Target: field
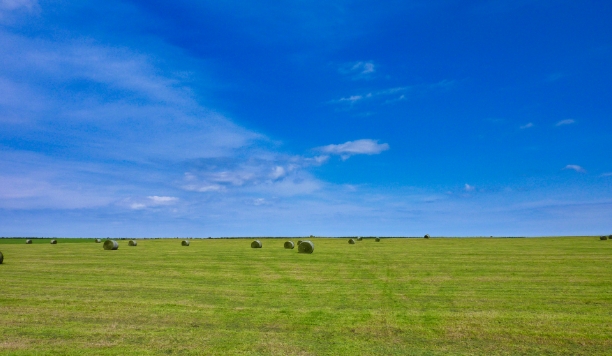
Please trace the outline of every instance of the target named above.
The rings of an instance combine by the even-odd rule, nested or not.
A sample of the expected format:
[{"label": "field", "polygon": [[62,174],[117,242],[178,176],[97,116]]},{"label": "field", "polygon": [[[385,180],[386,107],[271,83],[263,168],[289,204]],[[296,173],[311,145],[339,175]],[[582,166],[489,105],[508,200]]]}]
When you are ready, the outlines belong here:
[{"label": "field", "polygon": [[608,355],[612,354],[612,241],[601,241],[596,237],[551,238],[385,239],[378,243],[369,238],[350,246],[345,239],[314,238],[315,252],[311,256],[282,248],[284,239],[262,239],[263,249],[250,249],[250,239],[191,240],[191,247],[182,247],[179,240],[138,240],[138,247],[128,247],[127,241],[119,241],[118,251],[107,251],[89,239],[71,240],[59,239],[58,245],[50,245],[48,240],[37,240],[27,246],[24,239],[0,239],[0,250],[6,258],[0,269],[0,354],[5,355],[335,355]]}]

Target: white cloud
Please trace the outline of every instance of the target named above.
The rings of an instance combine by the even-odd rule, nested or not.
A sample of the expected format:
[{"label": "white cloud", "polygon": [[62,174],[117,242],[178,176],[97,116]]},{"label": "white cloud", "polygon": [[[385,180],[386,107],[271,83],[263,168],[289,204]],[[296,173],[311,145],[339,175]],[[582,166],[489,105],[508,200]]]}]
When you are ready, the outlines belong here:
[{"label": "white cloud", "polygon": [[466,183],[464,187],[465,191],[470,192],[474,191],[475,189],[475,187]]},{"label": "white cloud", "polygon": [[340,67],[339,72],[345,75],[351,76],[352,79],[369,79],[372,75],[372,74],[376,72],[376,68],[375,64],[371,61],[361,61],[357,62],[348,63]]},{"label": "white cloud", "polygon": [[359,62],[355,64],[352,68],[353,71],[357,71],[361,74],[368,74],[373,73],[375,72],[375,68],[374,63],[370,61],[371,62]]},{"label": "white cloud", "polygon": [[149,196],[147,197],[153,204],[158,205],[163,205],[172,204],[180,200],[176,197],[164,196]]},{"label": "white cloud", "polygon": [[353,104],[363,99],[364,99],[364,97],[368,98],[371,97],[371,94],[363,96],[361,95],[353,95],[348,97],[344,97],[334,101],[333,102],[341,103],[343,102]]},{"label": "white cloud", "polygon": [[312,162],[315,165],[320,165],[328,161],[329,157],[328,155],[318,155],[320,156],[316,156],[313,158],[308,158],[304,159],[308,162]]},{"label": "white cloud", "polygon": [[330,103],[344,103],[353,104],[367,99],[371,99],[379,97],[384,97],[395,96],[397,97],[393,99],[389,99],[384,103],[387,103],[404,100],[406,95],[402,93],[410,89],[412,87],[394,87],[364,94],[357,95],[353,95],[335,100],[330,101]]},{"label": "white cloud", "polygon": [[357,94],[330,101],[328,103],[342,104],[354,104],[358,102],[364,102],[367,100],[373,100],[377,99],[381,101],[385,104],[388,104],[406,100],[408,92],[421,93],[425,93],[435,91],[447,91],[456,86],[456,81],[452,80],[443,80],[437,83],[409,86],[395,87],[368,92],[364,94]]},{"label": "white cloud", "polygon": [[601,177],[607,177],[612,176],[612,172],[609,172],[601,174]]},{"label": "white cloud", "polygon": [[178,202],[180,198],[168,196],[148,196],[145,198],[128,198],[123,200],[119,205],[127,205],[131,209],[136,210],[140,210],[149,208],[153,208],[165,206],[172,205]]},{"label": "white cloud", "polygon": [[350,141],[340,144],[332,144],[316,148],[319,150],[329,154],[340,155],[342,159],[347,159],[353,155],[362,154],[371,155],[378,154],[389,149],[389,145],[386,143],[379,144],[377,140],[367,139],[359,139],[361,140]]},{"label": "white cloud", "polygon": [[286,172],[285,168],[284,168],[280,166],[275,166],[277,167],[274,167],[272,172],[271,175],[272,179],[274,179],[275,180],[285,176],[287,172]]},{"label": "white cloud", "polygon": [[573,170],[580,173],[585,173],[586,171],[585,169],[578,165],[568,165],[563,168],[565,170]]},{"label": "white cloud", "polygon": [[323,187],[324,183],[311,176],[308,172],[303,170],[304,166],[296,166],[282,167],[278,166],[273,168],[271,172],[266,173],[262,167],[237,167],[235,173],[227,171],[228,175],[234,174],[240,176],[243,169],[253,169],[253,173],[248,180],[238,182],[226,181],[223,182],[215,181],[216,175],[206,171],[190,173],[189,182],[181,187],[183,190],[205,193],[222,193],[226,195],[226,200],[235,195],[266,194],[269,196],[283,196],[310,195]]},{"label": "white cloud", "polygon": [[189,171],[184,174],[183,182],[179,183],[181,189],[205,193],[222,193],[226,196],[234,194],[242,194],[263,193],[287,196],[305,194],[309,194],[319,189],[323,185],[307,171],[309,167],[318,166],[328,161],[330,155],[320,155],[312,157],[292,156],[269,152],[251,153],[251,157],[235,158],[203,158],[190,163]]},{"label": "white cloud", "polygon": [[555,126],[559,127],[560,126],[569,125],[575,123],[575,120],[571,119],[564,119],[566,120],[562,120],[556,123]]},{"label": "white cloud", "polygon": [[246,190],[260,194],[266,194],[272,196],[281,196],[285,197],[294,196],[310,196],[324,188],[325,184],[317,179],[307,174],[303,174],[299,175],[293,175],[284,179],[280,180],[252,186]]},{"label": "white cloud", "polygon": [[520,129],[525,129],[530,128],[534,126],[533,123],[530,122],[524,125],[520,126]]}]

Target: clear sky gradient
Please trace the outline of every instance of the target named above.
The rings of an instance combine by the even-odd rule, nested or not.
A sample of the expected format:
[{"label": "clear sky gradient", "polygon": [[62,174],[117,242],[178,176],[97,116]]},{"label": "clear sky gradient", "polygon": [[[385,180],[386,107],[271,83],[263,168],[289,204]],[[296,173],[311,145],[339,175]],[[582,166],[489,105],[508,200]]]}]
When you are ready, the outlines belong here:
[{"label": "clear sky gradient", "polygon": [[612,1],[492,0],[336,1],[84,1],[0,0],[0,236],[293,236],[304,235],[455,236],[612,234]]}]

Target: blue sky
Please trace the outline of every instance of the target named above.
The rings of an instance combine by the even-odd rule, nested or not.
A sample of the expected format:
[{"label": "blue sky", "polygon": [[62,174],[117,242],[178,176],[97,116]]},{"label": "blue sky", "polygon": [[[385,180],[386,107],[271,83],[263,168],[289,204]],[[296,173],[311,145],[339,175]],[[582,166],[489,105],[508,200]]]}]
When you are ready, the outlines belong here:
[{"label": "blue sky", "polygon": [[492,0],[472,1],[179,1],[72,1],[0,0],[0,236],[242,236],[355,235],[410,236],[568,235],[612,233],[612,3],[601,1]]}]

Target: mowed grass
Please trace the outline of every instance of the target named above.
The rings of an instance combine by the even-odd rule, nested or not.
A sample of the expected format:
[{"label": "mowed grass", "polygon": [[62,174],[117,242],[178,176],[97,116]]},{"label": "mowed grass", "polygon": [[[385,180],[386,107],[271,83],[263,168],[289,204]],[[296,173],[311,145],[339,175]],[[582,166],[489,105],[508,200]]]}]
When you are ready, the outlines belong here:
[{"label": "mowed grass", "polygon": [[128,247],[128,241],[120,241],[118,251],[106,251],[92,240],[69,243],[61,238],[55,246],[41,239],[28,246],[23,241],[0,240],[0,249],[6,257],[0,268],[0,354],[17,355],[150,355],[471,355],[612,355],[612,241],[599,241],[598,237],[579,238],[483,239],[384,239],[378,243],[369,238],[350,246],[345,239],[314,239],[315,254],[307,255],[283,249],[284,239],[262,239],[263,249],[250,249],[250,240],[191,240],[190,247],[182,247],[179,240],[139,240],[137,247]]}]

